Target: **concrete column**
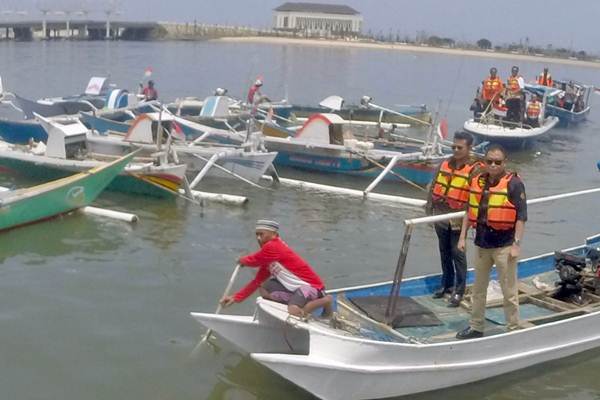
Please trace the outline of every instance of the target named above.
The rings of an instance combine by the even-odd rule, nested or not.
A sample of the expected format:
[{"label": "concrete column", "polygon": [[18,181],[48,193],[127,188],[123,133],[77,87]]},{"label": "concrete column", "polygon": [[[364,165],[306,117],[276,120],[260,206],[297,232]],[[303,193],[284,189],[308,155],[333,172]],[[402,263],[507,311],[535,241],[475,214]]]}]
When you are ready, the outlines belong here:
[{"label": "concrete column", "polygon": [[110,31],[110,20],[107,16],[106,27],[106,32],[105,37],[106,39],[110,39],[111,38]]},{"label": "concrete column", "polygon": [[47,23],[45,15],[44,18],[42,22],[42,38],[45,39],[48,37],[47,27]]}]

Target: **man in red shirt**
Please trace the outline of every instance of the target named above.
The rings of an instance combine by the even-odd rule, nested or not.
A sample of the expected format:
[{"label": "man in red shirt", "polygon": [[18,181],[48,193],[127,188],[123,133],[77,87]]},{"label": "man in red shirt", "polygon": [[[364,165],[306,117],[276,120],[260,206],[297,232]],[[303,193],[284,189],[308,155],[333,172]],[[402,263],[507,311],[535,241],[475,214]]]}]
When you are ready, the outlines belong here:
[{"label": "man in red shirt", "polygon": [[314,271],[311,266],[290,248],[279,236],[279,225],[276,221],[264,220],[258,220],[256,226],[256,235],[260,248],[257,252],[239,258],[239,265],[258,268],[255,278],[247,284],[233,296],[224,296],[219,302],[225,307],[244,300],[258,289],[263,298],[282,303],[287,304],[289,314],[297,316],[306,316],[318,308],[323,307],[323,317],[331,314],[332,297],[325,294],[325,287],[321,279]]},{"label": "man in red shirt", "polygon": [[[143,100],[146,101],[150,101],[157,100],[158,98],[158,93],[154,86],[154,81],[150,80],[149,79],[147,87],[143,88],[141,91],[141,95],[143,96]],[[139,86],[142,86],[141,82]]]}]

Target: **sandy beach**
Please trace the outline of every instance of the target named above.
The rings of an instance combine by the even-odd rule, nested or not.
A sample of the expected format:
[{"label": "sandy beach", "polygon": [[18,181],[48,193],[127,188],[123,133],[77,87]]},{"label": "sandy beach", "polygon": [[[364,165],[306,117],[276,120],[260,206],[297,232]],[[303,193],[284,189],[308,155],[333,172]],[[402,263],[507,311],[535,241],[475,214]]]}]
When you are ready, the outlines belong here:
[{"label": "sandy beach", "polygon": [[481,57],[485,58],[519,60],[537,62],[549,64],[559,64],[590,68],[600,69],[600,61],[587,61],[518,54],[471,50],[433,47],[394,43],[393,44],[381,43],[372,43],[348,41],[336,40],[314,39],[270,37],[230,37],[215,39],[214,40],[225,42],[279,44],[327,47],[338,47],[372,49],[389,50],[419,53],[429,53],[444,54],[457,56]]}]

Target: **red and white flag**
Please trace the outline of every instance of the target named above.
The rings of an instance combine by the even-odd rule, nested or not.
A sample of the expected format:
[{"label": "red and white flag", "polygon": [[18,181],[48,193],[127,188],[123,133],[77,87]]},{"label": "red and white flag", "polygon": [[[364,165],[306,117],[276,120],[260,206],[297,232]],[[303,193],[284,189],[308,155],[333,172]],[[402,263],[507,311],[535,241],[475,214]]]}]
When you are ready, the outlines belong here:
[{"label": "red and white flag", "polygon": [[174,138],[181,140],[185,140],[187,138],[186,137],[181,127],[176,121],[172,121],[172,128],[171,133]]},{"label": "red and white flag", "polygon": [[439,123],[438,125],[437,132],[438,136],[443,140],[445,140],[448,136],[448,124],[446,119],[442,119]]},{"label": "red and white flag", "polygon": [[153,71],[151,67],[146,67],[144,71],[144,75],[147,79],[148,78],[152,75]]}]

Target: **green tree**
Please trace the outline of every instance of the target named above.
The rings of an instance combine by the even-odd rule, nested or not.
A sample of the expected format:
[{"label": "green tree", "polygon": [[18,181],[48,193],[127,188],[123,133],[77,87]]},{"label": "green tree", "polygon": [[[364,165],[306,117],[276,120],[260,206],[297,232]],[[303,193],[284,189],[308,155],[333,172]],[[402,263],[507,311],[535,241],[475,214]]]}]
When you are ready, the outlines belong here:
[{"label": "green tree", "polygon": [[476,42],[477,46],[482,49],[491,49],[492,47],[492,43],[488,39],[482,38]]}]

